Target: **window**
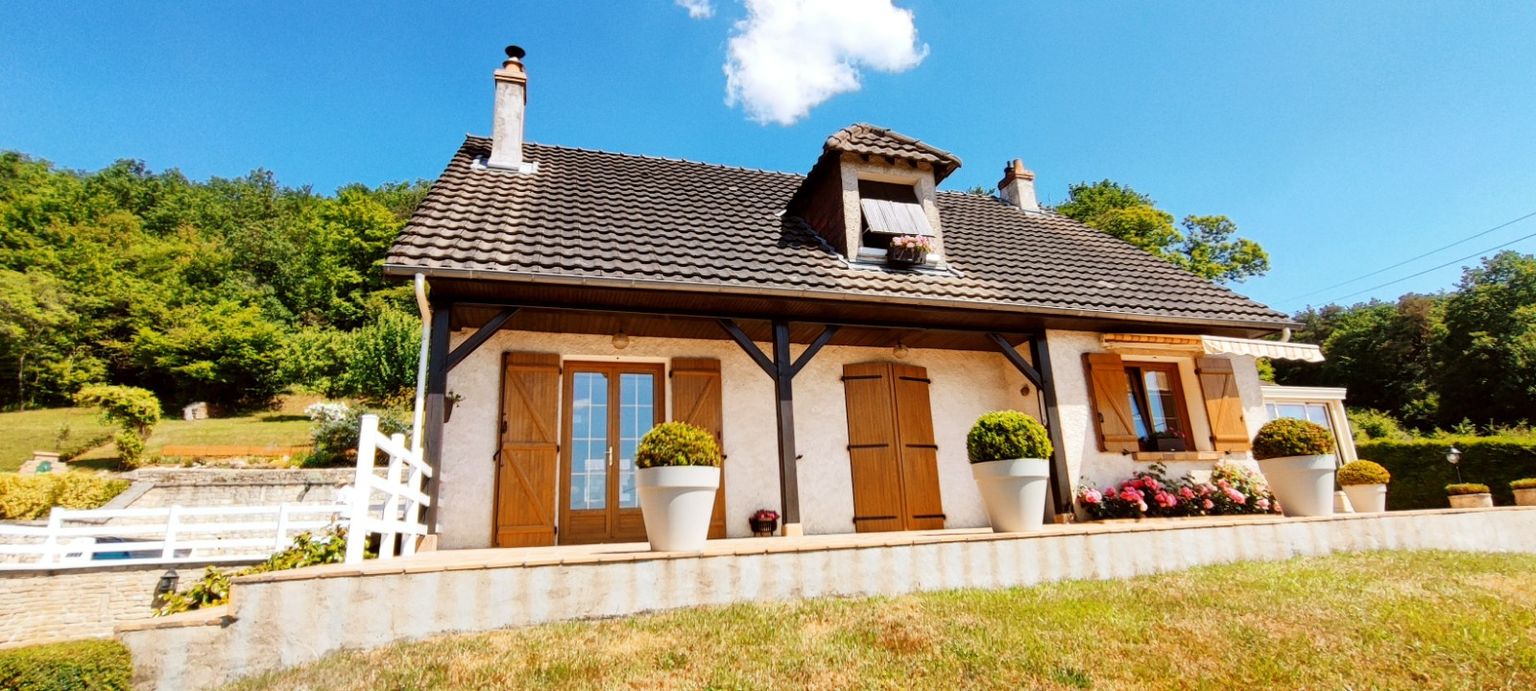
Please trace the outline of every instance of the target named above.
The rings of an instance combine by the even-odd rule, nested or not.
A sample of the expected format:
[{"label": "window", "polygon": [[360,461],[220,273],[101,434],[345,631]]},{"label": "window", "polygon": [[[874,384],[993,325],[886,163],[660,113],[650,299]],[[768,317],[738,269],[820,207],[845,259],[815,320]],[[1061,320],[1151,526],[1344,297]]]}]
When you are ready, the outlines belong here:
[{"label": "window", "polygon": [[1284,402],[1280,403],[1266,403],[1266,409],[1270,419],[1290,418],[1307,420],[1331,429],[1331,424],[1327,404],[1316,402]]},{"label": "window", "polygon": [[1191,435],[1178,367],[1171,363],[1136,363],[1124,367],[1127,384],[1129,405],[1139,445],[1142,451],[1191,451]]},{"label": "window", "polygon": [[918,199],[916,190],[912,185],[864,180],[859,180],[860,207],[862,219],[861,244],[863,248],[882,251],[888,250],[892,237],[907,235],[935,236],[935,232]]}]

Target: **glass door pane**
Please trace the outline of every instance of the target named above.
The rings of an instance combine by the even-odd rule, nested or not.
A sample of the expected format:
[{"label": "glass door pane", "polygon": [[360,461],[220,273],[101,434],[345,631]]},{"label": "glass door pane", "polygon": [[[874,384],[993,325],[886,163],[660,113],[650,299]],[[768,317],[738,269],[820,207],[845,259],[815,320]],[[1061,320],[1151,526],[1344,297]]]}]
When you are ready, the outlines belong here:
[{"label": "glass door pane", "polygon": [[639,506],[635,486],[635,454],[639,441],[655,424],[654,375],[647,373],[621,373],[620,378],[620,412],[618,446],[618,504],[620,508],[633,508]]},{"label": "glass door pane", "polygon": [[573,510],[603,509],[607,507],[609,435],[608,375],[598,372],[574,372],[572,383],[572,408],[570,501],[569,508]]}]

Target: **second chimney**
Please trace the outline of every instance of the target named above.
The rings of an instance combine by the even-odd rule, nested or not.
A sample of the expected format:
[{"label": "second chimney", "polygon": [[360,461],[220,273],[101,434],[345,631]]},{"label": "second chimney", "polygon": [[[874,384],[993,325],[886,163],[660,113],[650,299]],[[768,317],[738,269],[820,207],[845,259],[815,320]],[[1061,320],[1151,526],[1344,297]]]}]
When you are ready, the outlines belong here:
[{"label": "second chimney", "polygon": [[495,92],[491,153],[487,161],[489,167],[508,169],[531,173],[532,167],[524,162],[522,148],[523,144],[527,78],[522,61],[526,53],[520,46],[510,45],[505,50],[507,58],[494,74]]},{"label": "second chimney", "polygon": [[1037,199],[1034,186],[1034,173],[1023,166],[1021,160],[1015,159],[1005,167],[1004,176],[998,184],[998,188],[1001,198],[1009,204],[1029,212],[1039,212],[1040,208]]}]

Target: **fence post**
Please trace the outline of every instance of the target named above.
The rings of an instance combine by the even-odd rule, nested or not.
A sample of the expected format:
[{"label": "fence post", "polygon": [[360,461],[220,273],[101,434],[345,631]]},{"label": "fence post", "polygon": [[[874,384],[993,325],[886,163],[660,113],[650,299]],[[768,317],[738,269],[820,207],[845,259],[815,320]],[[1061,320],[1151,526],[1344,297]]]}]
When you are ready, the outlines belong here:
[{"label": "fence post", "polygon": [[181,505],[172,505],[167,514],[166,525],[164,533],[162,556],[162,560],[169,560],[175,557],[174,543],[179,525]]},{"label": "fence post", "polygon": [[276,535],[274,546],[275,551],[280,552],[287,548],[287,536],[288,526],[290,519],[290,504],[284,503],[278,507]]},{"label": "fence post", "polygon": [[368,514],[371,491],[370,481],[376,450],[378,419],[377,415],[362,415],[360,422],[359,440],[353,493],[350,510],[345,563],[353,564],[360,563],[364,560],[365,548],[369,532]]},{"label": "fence post", "polygon": [[[391,453],[388,467],[387,480],[390,491],[384,506],[382,518],[387,522],[386,526],[381,532],[379,555],[380,559],[389,559],[395,555],[395,541],[397,534],[392,523],[398,520],[400,499],[399,494],[400,489],[403,459]],[[391,436],[390,439],[396,446],[405,447],[405,437],[398,433]]]},{"label": "fence post", "polygon": [[[47,529],[47,533],[42,548],[41,562],[45,564],[52,564],[57,560],[58,538],[62,526],[63,510],[58,507],[51,508]],[[94,552],[87,556],[94,557]]]},{"label": "fence post", "polygon": [[[421,460],[421,454],[420,449],[412,449],[413,458],[417,463],[412,463],[407,488],[415,493],[420,493],[422,486],[423,475],[418,464]],[[421,504],[413,496],[407,499],[405,514],[403,520],[407,524],[415,526],[421,522]],[[411,556],[416,553],[417,543],[422,537],[413,533],[402,542],[401,556]]]}]

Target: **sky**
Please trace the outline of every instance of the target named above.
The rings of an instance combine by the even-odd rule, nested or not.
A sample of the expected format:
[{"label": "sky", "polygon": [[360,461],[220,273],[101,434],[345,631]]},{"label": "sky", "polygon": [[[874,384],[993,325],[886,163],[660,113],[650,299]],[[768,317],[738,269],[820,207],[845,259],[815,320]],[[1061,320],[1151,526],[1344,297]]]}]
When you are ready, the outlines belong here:
[{"label": "sky", "polygon": [[[283,184],[328,192],[343,184],[435,178],[466,133],[489,134],[494,71],[508,42],[524,46],[529,80],[527,135],[531,141],[794,172],[807,172],[827,135],[855,121],[890,127],[957,154],[966,163],[942,187],[995,186],[1006,161],[1018,157],[1035,172],[1042,202],[1060,202],[1071,183],[1108,178],[1131,185],[1177,216],[1224,213],[1271,253],[1272,271],[1234,288],[1288,313],[1305,306],[1454,288],[1464,262],[1423,271],[1536,232],[1536,215],[1407,264],[1364,276],[1536,211],[1536,3],[1330,2],[957,2],[942,0],[637,0],[629,2],[287,3],[56,3],[27,0],[8,3],[0,30],[0,147],[87,171],[126,157],[201,179],[270,169]],[[1536,253],[1536,236],[1509,246]]]}]

